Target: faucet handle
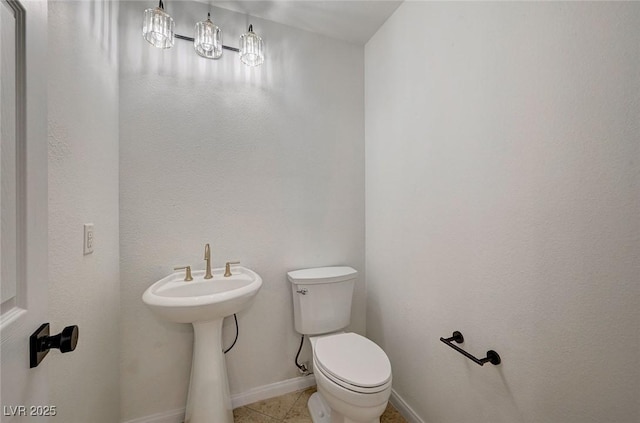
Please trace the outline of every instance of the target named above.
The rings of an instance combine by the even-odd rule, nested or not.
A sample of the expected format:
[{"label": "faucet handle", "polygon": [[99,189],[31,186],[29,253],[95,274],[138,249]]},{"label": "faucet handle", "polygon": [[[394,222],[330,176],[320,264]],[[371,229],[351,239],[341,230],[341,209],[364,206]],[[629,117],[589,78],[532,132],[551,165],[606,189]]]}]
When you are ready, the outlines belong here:
[{"label": "faucet handle", "polygon": [[191,266],[185,266],[181,267],[175,267],[174,270],[186,270],[185,278],[184,281],[193,281],[193,279],[191,271]]},{"label": "faucet handle", "polygon": [[233,262],[226,262],[225,266],[225,270],[224,277],[228,277],[232,276],[232,274],[230,268],[231,265],[235,265],[240,264],[240,261],[235,261]]}]

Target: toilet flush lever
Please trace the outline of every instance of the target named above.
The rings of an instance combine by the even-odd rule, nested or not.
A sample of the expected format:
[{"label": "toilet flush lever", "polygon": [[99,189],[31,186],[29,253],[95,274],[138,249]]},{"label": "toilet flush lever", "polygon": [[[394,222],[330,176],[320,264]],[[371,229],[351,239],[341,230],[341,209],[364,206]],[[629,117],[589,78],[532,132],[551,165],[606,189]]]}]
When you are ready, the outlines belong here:
[{"label": "toilet flush lever", "polygon": [[302,295],[306,295],[308,291],[306,288],[302,288],[302,289],[295,291],[298,293]]}]

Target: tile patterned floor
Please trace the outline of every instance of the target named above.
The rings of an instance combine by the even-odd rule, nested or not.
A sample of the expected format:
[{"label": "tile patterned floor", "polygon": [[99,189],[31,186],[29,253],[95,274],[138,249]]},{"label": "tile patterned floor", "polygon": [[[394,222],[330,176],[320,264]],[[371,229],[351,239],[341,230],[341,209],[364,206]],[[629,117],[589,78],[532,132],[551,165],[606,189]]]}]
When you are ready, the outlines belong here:
[{"label": "tile patterned floor", "polygon": [[[278,397],[254,403],[234,410],[234,423],[312,423],[307,406],[307,402],[310,396],[317,390],[313,387],[305,390],[291,393]],[[396,409],[390,403],[381,418],[381,423],[406,423],[406,421]]]}]

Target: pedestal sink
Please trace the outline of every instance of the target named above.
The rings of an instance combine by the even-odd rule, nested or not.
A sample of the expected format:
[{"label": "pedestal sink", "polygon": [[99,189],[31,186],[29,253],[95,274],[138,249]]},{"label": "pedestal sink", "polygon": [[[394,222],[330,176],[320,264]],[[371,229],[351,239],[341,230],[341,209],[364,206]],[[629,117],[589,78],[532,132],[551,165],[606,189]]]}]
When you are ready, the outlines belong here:
[{"label": "pedestal sink", "polygon": [[205,271],[193,271],[193,281],[184,281],[184,272],[174,273],[154,283],[143,293],[143,302],[162,318],[171,322],[192,323],[194,328],[194,339],[193,358],[186,412],[184,423],[233,423],[233,416],[224,356],[222,349],[222,327],[223,319],[250,306],[262,285],[262,278],[252,270],[236,265],[232,270],[232,276],[224,277],[224,269],[213,269],[213,279],[204,279]]}]

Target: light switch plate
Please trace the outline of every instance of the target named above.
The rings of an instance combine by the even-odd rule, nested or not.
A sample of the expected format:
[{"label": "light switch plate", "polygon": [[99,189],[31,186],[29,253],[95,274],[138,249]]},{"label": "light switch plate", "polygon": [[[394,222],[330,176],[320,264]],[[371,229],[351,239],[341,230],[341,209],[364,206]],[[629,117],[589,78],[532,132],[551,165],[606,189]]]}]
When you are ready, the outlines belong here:
[{"label": "light switch plate", "polygon": [[94,225],[91,223],[84,225],[84,255],[87,255],[93,253],[94,245],[95,241],[94,236]]}]

